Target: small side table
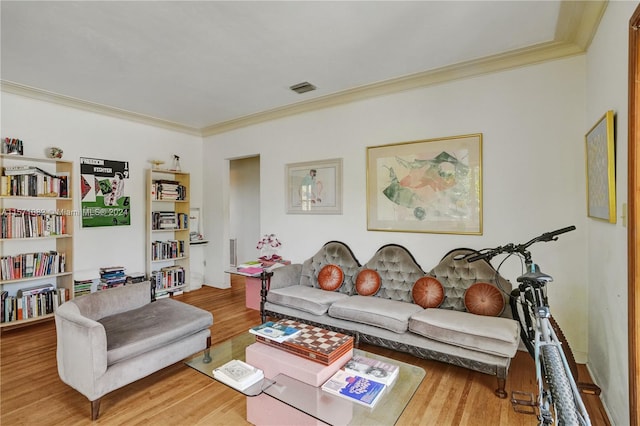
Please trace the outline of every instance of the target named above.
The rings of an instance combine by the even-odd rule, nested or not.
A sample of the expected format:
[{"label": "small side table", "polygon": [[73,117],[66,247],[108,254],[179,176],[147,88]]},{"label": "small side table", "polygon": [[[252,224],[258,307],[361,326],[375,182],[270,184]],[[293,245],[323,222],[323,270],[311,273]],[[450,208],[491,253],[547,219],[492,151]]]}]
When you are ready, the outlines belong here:
[{"label": "small side table", "polygon": [[[255,277],[246,277],[245,284],[245,295],[246,307],[252,309],[257,310],[261,310],[261,299],[262,281],[259,276]],[[278,263],[285,265],[291,264],[291,261],[287,260],[281,260],[277,262],[269,261],[261,261],[264,267],[268,267]],[[267,284],[266,290],[269,291],[268,282]]]},{"label": "small side table", "polygon": [[[260,273],[251,274],[239,271],[236,267],[234,267],[225,271],[227,273],[244,276],[245,278],[245,288],[246,307],[253,309],[260,310],[262,323],[266,322],[266,316],[265,318],[263,307],[269,287],[270,279],[274,272],[269,272],[264,270]],[[258,301],[257,307],[252,307],[256,304],[255,299]]]}]

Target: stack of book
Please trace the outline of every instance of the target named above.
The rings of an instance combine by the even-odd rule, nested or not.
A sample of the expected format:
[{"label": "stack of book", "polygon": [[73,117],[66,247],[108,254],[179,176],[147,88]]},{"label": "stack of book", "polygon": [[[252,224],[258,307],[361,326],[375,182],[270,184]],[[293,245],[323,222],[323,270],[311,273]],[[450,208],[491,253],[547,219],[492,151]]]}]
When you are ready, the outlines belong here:
[{"label": "stack of book", "polygon": [[253,275],[262,273],[263,270],[261,262],[257,260],[253,261],[247,261],[240,264],[237,267],[238,272]]},{"label": "stack of book", "polygon": [[136,273],[131,273],[127,274],[127,283],[140,283],[145,281],[146,277],[144,273],[140,272],[134,272]]},{"label": "stack of book", "polygon": [[281,343],[299,335],[302,331],[302,329],[294,327],[290,325],[270,321],[252,328],[248,331],[257,336],[259,336]]},{"label": "stack of book", "polygon": [[236,359],[228,362],[220,367],[213,370],[213,375],[215,379],[232,387],[240,391],[243,391],[264,379],[264,375],[263,371],[244,362]]},{"label": "stack of book", "polygon": [[378,403],[387,388],[391,388],[399,376],[399,369],[398,365],[360,355],[356,355],[346,363],[343,369],[339,370],[328,380],[323,384],[322,389],[327,392],[339,396],[356,403],[372,408]]},{"label": "stack of book", "polygon": [[122,286],[126,284],[126,279],[125,268],[120,266],[113,266],[111,267],[106,267],[100,268],[100,282],[98,286],[98,290],[101,290],[109,288]]},{"label": "stack of book", "polygon": [[162,200],[175,201],[186,200],[186,196],[188,192],[185,186],[176,181],[168,180],[156,180],[152,182],[151,191],[151,199],[158,201]]},{"label": "stack of book", "polygon": [[90,294],[91,292],[93,280],[89,279],[85,279],[87,280],[74,280],[74,298],[76,298],[83,295]]}]

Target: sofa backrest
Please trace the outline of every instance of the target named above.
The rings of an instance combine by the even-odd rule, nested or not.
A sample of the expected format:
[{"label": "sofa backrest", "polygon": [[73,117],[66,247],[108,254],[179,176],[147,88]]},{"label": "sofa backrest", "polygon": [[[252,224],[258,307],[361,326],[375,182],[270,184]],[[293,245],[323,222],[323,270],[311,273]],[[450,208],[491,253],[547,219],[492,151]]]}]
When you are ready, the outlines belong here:
[{"label": "sofa backrest", "polygon": [[400,301],[409,302],[413,302],[411,291],[416,281],[420,278],[426,275],[411,253],[405,247],[395,244],[389,244],[380,248],[368,262],[364,265],[362,269],[371,269],[377,271],[381,279],[381,287],[374,297],[380,297]]},{"label": "sofa backrest", "polygon": [[344,275],[344,280],[342,285],[337,291],[347,294],[352,294],[354,291],[354,286],[355,278],[360,268],[360,264],[349,247],[344,243],[337,241],[330,241],[323,246],[315,255],[303,262],[300,280],[300,285],[319,288],[318,280],[318,276],[323,267],[331,264],[339,266],[342,270]]},{"label": "sofa backrest", "polygon": [[151,290],[149,281],[133,284],[102,290],[73,299],[68,302],[76,304],[81,315],[96,321],[108,316],[117,314],[141,307],[151,302]]},{"label": "sofa backrest", "polygon": [[464,300],[464,296],[467,289],[472,285],[478,282],[485,282],[493,285],[500,289],[505,303],[505,309],[501,316],[511,318],[511,310],[509,306],[509,297],[512,287],[511,283],[507,280],[500,276],[490,263],[484,260],[480,260],[475,262],[469,262],[465,259],[460,257],[477,251],[465,248],[459,248],[450,251],[441,260],[428,274],[438,279],[443,286],[445,291],[445,299],[440,308],[462,311],[466,311]]}]

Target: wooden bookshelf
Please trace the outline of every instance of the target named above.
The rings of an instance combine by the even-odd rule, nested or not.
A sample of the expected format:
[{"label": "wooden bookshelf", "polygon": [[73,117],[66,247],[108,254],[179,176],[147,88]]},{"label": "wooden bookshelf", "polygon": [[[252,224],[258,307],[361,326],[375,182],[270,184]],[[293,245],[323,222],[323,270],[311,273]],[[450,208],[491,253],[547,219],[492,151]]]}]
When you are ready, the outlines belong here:
[{"label": "wooden bookshelf", "polygon": [[[150,280],[154,280],[154,272],[165,270],[171,278],[166,280],[166,287],[156,287],[156,297],[161,296],[169,292],[185,290],[189,290],[190,269],[189,250],[189,232],[188,219],[190,211],[190,174],[186,172],[160,169],[147,169],[147,194],[146,198],[147,232],[146,248],[147,252],[146,272]],[[154,245],[155,241],[165,243],[176,241],[179,249],[175,255],[169,258],[159,258],[154,253]],[[163,212],[166,216],[167,212],[175,214],[175,221],[172,226],[170,218],[164,219],[166,228],[157,229],[159,221],[157,212]],[[176,275],[180,274],[173,272],[178,268],[183,268],[182,281],[176,282]],[[166,191],[162,190],[159,196],[158,183],[165,183],[170,189]],[[172,186],[177,185],[182,188],[179,195],[175,195]]]},{"label": "wooden bookshelf", "polygon": [[[9,296],[16,296],[18,291],[25,288],[41,284],[53,284],[56,289],[65,288],[69,299],[73,297],[73,242],[74,220],[77,212],[74,208],[73,199],[73,162],[56,159],[40,158],[9,154],[0,154],[0,169],[4,176],[6,167],[26,166],[39,168],[49,174],[58,176],[62,175],[67,176],[66,188],[67,196],[62,196],[50,193],[31,196],[19,195],[12,195],[6,186],[0,189],[0,210],[6,219],[11,211],[29,212],[34,217],[36,221],[41,219],[40,215],[52,217],[56,215],[64,220],[64,232],[55,234],[30,236],[21,234],[15,235],[6,235],[0,238],[0,255],[16,257],[21,254],[46,253],[53,251],[64,255],[64,270],[58,273],[35,276],[24,276],[13,279],[0,279],[0,291],[7,291]],[[0,330],[8,328],[20,327],[52,319],[53,313],[23,319],[19,319],[6,322],[0,322]],[[8,179],[4,177],[5,185]],[[13,216],[11,220],[17,220]]]}]

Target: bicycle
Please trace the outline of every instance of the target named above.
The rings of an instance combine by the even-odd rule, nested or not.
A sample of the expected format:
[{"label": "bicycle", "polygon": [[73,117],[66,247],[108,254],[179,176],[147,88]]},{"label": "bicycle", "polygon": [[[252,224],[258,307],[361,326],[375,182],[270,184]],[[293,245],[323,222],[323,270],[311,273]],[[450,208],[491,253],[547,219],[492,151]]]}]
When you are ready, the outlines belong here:
[{"label": "bicycle", "polygon": [[[573,355],[560,328],[551,315],[547,297],[547,284],[553,281],[552,277],[540,271],[540,267],[533,262],[529,247],[538,242],[557,241],[558,235],[575,230],[575,226],[570,226],[558,230],[545,233],[523,244],[510,243],[504,246],[482,250],[466,256],[468,263],[483,259],[488,262],[499,254],[509,254],[502,261],[496,271],[498,271],[506,259],[513,255],[520,257],[524,262],[526,272],[517,278],[518,288],[513,290],[509,295],[510,304],[514,318],[520,323],[521,338],[528,351],[535,361],[538,395],[536,403],[533,395],[522,392],[512,392],[512,403],[517,412],[517,407],[524,406],[532,407],[533,412],[521,411],[530,414],[536,414],[541,425],[551,425],[555,422],[560,425],[591,425],[590,419],[581,397],[577,381],[577,370]],[[594,384],[591,389],[595,393],[599,393],[599,389]],[[567,349],[568,357],[562,347]]]}]

